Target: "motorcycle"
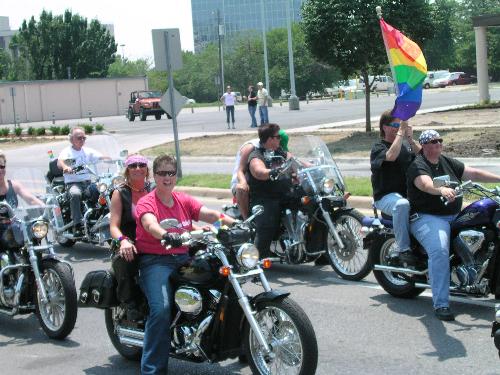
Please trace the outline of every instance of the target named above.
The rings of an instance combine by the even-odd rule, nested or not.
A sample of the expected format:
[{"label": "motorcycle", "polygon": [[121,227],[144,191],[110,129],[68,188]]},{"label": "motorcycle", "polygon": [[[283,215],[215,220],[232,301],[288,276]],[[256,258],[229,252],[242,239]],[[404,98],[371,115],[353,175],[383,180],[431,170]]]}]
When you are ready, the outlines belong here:
[{"label": "motorcycle", "polygon": [[74,165],[74,160],[66,160],[65,163],[73,167],[73,173],[78,173],[82,171],[88,172],[92,177],[92,183],[84,192],[82,196],[81,208],[83,215],[83,236],[73,234],[73,222],[71,218],[70,199],[69,193],[66,189],[62,172],[57,166],[57,159],[52,158],[49,164],[49,171],[46,176],[48,192],[52,193],[53,200],[49,203],[58,207],[51,219],[51,223],[56,233],[56,240],[62,247],[71,247],[78,241],[101,245],[109,244],[112,239],[109,229],[109,221],[111,202],[111,194],[114,188],[124,181],[121,171],[123,167],[123,158],[127,155],[126,151],[118,152],[118,146],[114,138],[108,135],[94,135],[85,143],[96,150],[103,149],[110,160],[101,160],[92,165]]},{"label": "motorcycle", "polygon": [[500,304],[495,304],[495,320],[492,325],[492,331],[491,336],[494,337],[494,343],[498,351],[498,353],[500,358]]},{"label": "motorcycle", "polygon": [[[466,193],[480,198],[463,209],[451,224],[450,253],[450,293],[469,296],[484,297],[492,293],[496,299],[500,298],[500,258],[498,254],[500,239],[500,187],[489,189],[477,183],[469,181],[459,184],[450,182],[449,176],[440,176],[433,179],[435,187],[445,186],[454,188],[459,197]],[[401,298],[412,298],[418,296],[426,289],[430,288],[427,255],[421,245],[412,237],[412,250],[417,260],[416,264],[413,268],[391,265],[389,261],[389,254],[395,245],[391,219],[386,217],[373,217],[364,219],[364,231],[367,235],[364,240],[364,246],[370,251],[370,256],[374,263],[374,274],[378,282],[384,290],[393,296]]]},{"label": "motorcycle", "polygon": [[[254,374],[315,374],[318,356],[316,336],[311,323],[304,311],[289,297],[290,293],[272,289],[263,271],[271,265],[269,259],[260,261],[258,251],[249,241],[252,235],[251,220],[263,211],[262,206],[254,208],[252,217],[230,228],[224,227],[217,230],[184,232],[181,236],[184,245],[191,247],[190,253],[192,257],[188,263],[180,267],[171,278],[174,288],[174,305],[172,313],[170,355],[175,358],[197,362],[217,362],[245,355]],[[122,356],[131,360],[141,359],[147,308],[143,303],[144,317],[141,321],[127,321],[126,306],[119,304],[114,296],[116,283],[112,281],[103,283],[83,280],[79,305],[105,308],[105,320],[108,334],[113,345]],[[241,286],[247,283],[260,284],[264,291],[254,296],[248,295]],[[96,271],[101,273],[102,277],[87,275],[86,279],[114,279],[113,275],[106,271]],[[176,219],[165,219],[160,224],[164,228],[177,227],[178,223]],[[99,286],[107,285],[106,291]]]},{"label": "motorcycle", "polygon": [[[51,238],[50,222],[47,217],[47,212],[55,208],[48,205],[31,205],[23,201],[19,195],[17,208],[4,201],[0,201],[0,313],[10,316],[33,313],[36,315],[43,330],[48,337],[61,340],[70,334],[74,327],[77,316],[77,297],[72,266],[67,262],[58,257],[54,250]],[[36,170],[25,171],[17,169],[12,180],[19,181],[30,193],[38,193],[42,201],[48,198],[41,195],[43,191],[43,176],[35,177]],[[37,182],[40,189],[33,189],[31,185]]]},{"label": "motorcycle", "polygon": [[[279,175],[289,176],[294,182],[290,196],[282,210],[280,236],[271,246],[271,251],[276,257],[271,260],[291,264],[299,264],[314,261],[330,265],[338,275],[347,280],[362,280],[371,270],[368,253],[363,247],[361,231],[363,216],[360,212],[349,206],[347,202],[349,195],[346,191],[346,185],[339,169],[326,145],[320,137],[308,135],[293,137],[289,144],[294,156],[285,161],[274,160],[280,158],[269,152],[263,156],[271,162],[281,164]],[[222,208],[229,216],[239,217],[238,205],[227,205]]]}]

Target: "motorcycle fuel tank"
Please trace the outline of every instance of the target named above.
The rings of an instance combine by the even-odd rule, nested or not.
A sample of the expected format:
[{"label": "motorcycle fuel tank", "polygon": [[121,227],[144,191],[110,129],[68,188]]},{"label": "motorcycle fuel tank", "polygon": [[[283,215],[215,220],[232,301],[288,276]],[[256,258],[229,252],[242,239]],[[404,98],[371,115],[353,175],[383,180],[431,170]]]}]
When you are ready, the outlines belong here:
[{"label": "motorcycle fuel tank", "polygon": [[220,279],[219,270],[221,264],[218,258],[211,254],[204,253],[204,254],[195,256],[186,264],[180,267],[177,271],[172,274],[173,283],[179,284],[183,283],[188,284],[202,285],[205,287],[212,285]]},{"label": "motorcycle fuel tank", "polygon": [[459,230],[466,227],[481,225],[486,225],[490,223],[495,212],[498,208],[498,204],[490,198],[486,198],[477,201],[464,208],[458,215],[456,219],[452,222],[452,230]]}]

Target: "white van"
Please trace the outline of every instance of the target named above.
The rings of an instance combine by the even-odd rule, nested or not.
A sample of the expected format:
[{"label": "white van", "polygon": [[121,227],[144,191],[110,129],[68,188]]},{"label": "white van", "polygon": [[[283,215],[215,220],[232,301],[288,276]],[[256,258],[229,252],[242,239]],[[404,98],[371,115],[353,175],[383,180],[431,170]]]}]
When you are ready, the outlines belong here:
[{"label": "white van", "polygon": [[424,81],[422,86],[426,89],[433,87],[433,82],[435,79],[442,78],[448,74],[449,74],[449,70],[440,70],[436,71],[429,71],[427,72],[427,76]]},{"label": "white van", "polygon": [[[375,76],[375,79],[371,88],[372,93],[373,92],[378,91],[387,91],[392,90],[390,91],[394,92],[394,82],[392,78],[392,77],[385,75],[378,75],[380,76]],[[359,88],[364,90],[365,86],[363,78],[359,78]],[[373,76],[369,76],[369,80],[370,84],[372,82],[374,78]]]}]

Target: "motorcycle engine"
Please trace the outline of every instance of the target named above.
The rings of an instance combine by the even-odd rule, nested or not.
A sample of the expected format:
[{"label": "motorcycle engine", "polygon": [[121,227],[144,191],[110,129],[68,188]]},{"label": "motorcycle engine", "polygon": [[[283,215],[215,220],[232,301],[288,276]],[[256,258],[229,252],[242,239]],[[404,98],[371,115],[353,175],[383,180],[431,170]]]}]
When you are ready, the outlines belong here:
[{"label": "motorcycle engine", "polygon": [[[14,296],[15,292],[16,276],[16,270],[6,270],[3,274],[3,288],[0,292],[3,296],[6,302],[11,306],[13,305]],[[13,264],[8,254],[2,252],[0,255],[0,269],[4,269],[5,267]]]}]

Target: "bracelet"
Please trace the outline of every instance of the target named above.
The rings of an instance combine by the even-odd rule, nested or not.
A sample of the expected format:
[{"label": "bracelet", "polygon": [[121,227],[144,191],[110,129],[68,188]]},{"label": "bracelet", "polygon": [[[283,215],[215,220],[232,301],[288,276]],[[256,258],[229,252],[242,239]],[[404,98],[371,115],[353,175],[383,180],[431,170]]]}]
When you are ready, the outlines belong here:
[{"label": "bracelet", "polygon": [[130,241],[129,237],[123,235],[118,238],[111,240],[116,244],[114,245],[119,246],[121,242],[121,241],[126,240]]}]

